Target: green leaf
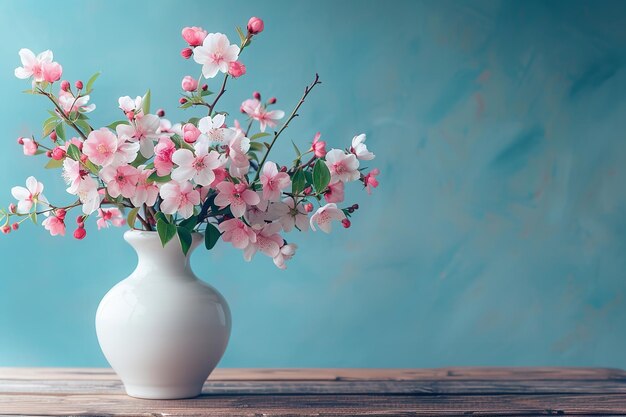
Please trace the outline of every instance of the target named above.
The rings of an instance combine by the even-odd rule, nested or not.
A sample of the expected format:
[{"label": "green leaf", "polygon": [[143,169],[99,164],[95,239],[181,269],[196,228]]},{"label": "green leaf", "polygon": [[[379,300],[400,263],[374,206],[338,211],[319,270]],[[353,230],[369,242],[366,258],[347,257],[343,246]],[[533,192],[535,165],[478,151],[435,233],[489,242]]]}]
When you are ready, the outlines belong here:
[{"label": "green leaf", "polygon": [[29,217],[34,224],[37,224],[37,216],[36,212],[33,212],[29,214]]},{"label": "green leaf", "polygon": [[204,97],[214,94],[212,91],[208,90],[202,90],[200,94],[201,97]]},{"label": "green leaf", "polygon": [[43,131],[42,136],[48,136],[56,127],[58,123],[59,119],[56,117],[51,117],[45,120],[43,126]]},{"label": "green leaf", "polygon": [[116,127],[119,125],[126,125],[130,124],[126,121],[120,120],[122,121],[116,121],[106,126],[108,128],[112,130],[116,130]]},{"label": "green leaf", "polygon": [[136,208],[131,209],[127,217],[127,223],[130,228],[134,229],[134,227],[139,209],[139,207],[134,207]]},{"label": "green leaf", "polygon": [[196,225],[197,224],[198,216],[194,215],[180,222],[179,227],[183,227],[191,232]]},{"label": "green leaf", "polygon": [[93,89],[93,85],[97,78],[100,76],[101,72],[96,72],[95,74],[91,76],[91,77],[88,81],[86,87],[86,91],[85,89],[86,94],[90,94],[90,93]]},{"label": "green leaf", "polygon": [[269,151],[271,147],[271,144],[267,142],[263,142],[263,144]]},{"label": "green leaf", "polygon": [[253,151],[262,151],[265,149],[262,143],[256,142],[250,142],[250,149]]},{"label": "green leaf", "polygon": [[294,143],[292,139],[292,144],[295,151],[297,155],[297,158],[300,159],[302,155],[301,152],[297,146],[296,147],[295,141]]},{"label": "green leaf", "polygon": [[59,160],[56,160],[51,158],[45,166],[46,169],[52,169],[59,168],[63,166],[63,159]]},{"label": "green leaf", "polygon": [[93,163],[87,159],[84,163],[84,164],[91,172],[95,174],[98,173],[99,170],[97,166]]},{"label": "green leaf", "polygon": [[330,182],[331,176],[330,172],[324,161],[318,159],[314,167],[313,172],[313,184],[318,194],[324,191]]},{"label": "green leaf", "polygon": [[184,254],[187,255],[188,252],[191,246],[193,240],[191,232],[186,228],[184,227],[178,227],[177,230],[179,238],[182,248]]},{"label": "green leaf", "polygon": [[299,194],[305,188],[306,184],[306,178],[302,170],[303,169],[298,169],[294,174],[292,178],[292,193],[295,195]]},{"label": "green leaf", "polygon": [[152,91],[148,90],[143,98],[142,105],[142,107],[144,115],[146,115],[150,113],[151,98],[151,92]]},{"label": "green leaf", "polygon": [[135,159],[131,164],[132,166],[137,167],[140,165],[144,164],[147,160],[149,158],[145,158],[141,153],[138,153],[137,157]]},{"label": "green leaf", "polygon": [[77,161],[80,161],[81,153],[77,146],[75,145],[70,143],[67,150],[67,155],[71,158]]},{"label": "green leaf", "polygon": [[313,176],[311,172],[309,171],[304,171],[305,177],[306,177],[306,181],[307,185],[312,185],[313,183]]},{"label": "green leaf", "polygon": [[169,174],[165,176],[161,177],[162,176],[158,176],[156,172],[153,172],[147,179],[147,180],[152,182],[163,183],[168,182],[171,180],[171,176]]},{"label": "green leaf", "polygon": [[246,40],[246,36],[240,27],[239,28],[237,25],[236,30],[238,34],[240,39],[240,43],[243,45]]},{"label": "green leaf", "polygon": [[265,132],[260,132],[253,135],[248,139],[253,140],[255,140],[264,137],[269,136],[272,134]]},{"label": "green leaf", "polygon": [[160,219],[167,223],[167,218],[165,214],[159,211],[160,212],[157,212],[155,216],[156,220],[158,220]]},{"label": "green leaf", "polygon": [[64,125],[61,123],[56,126],[55,131],[57,135],[57,137],[64,141],[66,140],[66,137]]},{"label": "green leaf", "polygon": [[80,128],[83,132],[84,133],[88,134],[87,135],[93,130],[87,121],[82,119],[80,119],[74,122],[76,126]]},{"label": "green leaf", "polygon": [[167,222],[160,218],[157,221],[157,231],[163,247],[176,235],[177,231],[176,226]]},{"label": "green leaf", "polygon": [[207,250],[211,250],[215,245],[219,239],[221,235],[221,234],[217,228],[212,224],[207,222],[207,226],[205,232],[205,246]]}]

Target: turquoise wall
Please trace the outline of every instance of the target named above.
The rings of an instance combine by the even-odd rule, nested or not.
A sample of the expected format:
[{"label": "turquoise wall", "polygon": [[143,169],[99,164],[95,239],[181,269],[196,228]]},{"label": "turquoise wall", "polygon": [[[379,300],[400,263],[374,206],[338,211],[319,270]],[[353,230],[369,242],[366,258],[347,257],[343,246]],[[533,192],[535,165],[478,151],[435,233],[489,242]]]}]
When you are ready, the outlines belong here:
[{"label": "turquoise wall", "polygon": [[[85,79],[98,69],[103,72],[92,98],[99,106],[92,118],[103,125],[117,119],[117,97],[153,91],[153,106],[166,108],[172,120],[183,116],[176,108],[181,76],[200,71],[196,64],[179,58],[181,27],[193,24],[237,38],[233,27],[253,15],[265,18],[266,29],[243,57],[250,73],[232,84],[222,105],[236,115],[239,103],[254,90],[279,98],[279,108],[289,110],[317,71],[324,83],[312,96],[285,136],[279,154],[291,156],[290,138],[303,145],[319,130],[332,145],[343,148],[355,133],[366,132],[381,171],[381,185],[371,197],[356,191],[348,199],[362,205],[349,230],[338,229],[331,237],[314,232],[294,237],[302,250],[283,273],[265,257],[244,264],[240,252],[222,243],[211,253],[200,251],[193,256],[194,270],[221,291],[230,302],[234,324],[231,343],[221,365],[232,367],[320,366],[429,367],[448,365],[597,365],[626,367],[626,53],[626,2],[529,1],[329,1],[276,1],[200,2],[115,1],[85,2],[2,1],[0,7],[0,75],[2,140],[0,196],[5,205],[11,201],[9,190],[32,173],[45,182],[49,198],[70,202],[58,173],[44,172],[41,159],[23,157],[15,137],[39,131],[47,106],[41,99],[19,93],[29,85],[13,77],[18,48],[52,49],[69,79]],[[0,239],[0,366],[105,366],[92,325],[97,305],[107,290],[133,270],[136,258],[122,238],[123,229],[98,232],[90,223],[85,241],[50,237],[44,228],[29,226]]]}]

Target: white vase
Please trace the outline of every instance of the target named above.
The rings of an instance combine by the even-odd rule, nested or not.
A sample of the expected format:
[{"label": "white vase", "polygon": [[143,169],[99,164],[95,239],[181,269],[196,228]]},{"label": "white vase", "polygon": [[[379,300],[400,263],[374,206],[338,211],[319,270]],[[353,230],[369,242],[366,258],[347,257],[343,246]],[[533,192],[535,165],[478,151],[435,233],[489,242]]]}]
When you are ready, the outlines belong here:
[{"label": "white vase", "polygon": [[189,266],[189,256],[202,240],[202,235],[194,233],[192,246],[187,256],[183,255],[179,240],[176,236],[163,248],[156,232],[128,231],[124,234],[125,240],[134,248],[138,256],[138,265],[131,275],[113,287],[102,299],[96,314],[96,331],[101,348],[107,360],[122,380],[128,395],[139,398],[158,399],[190,398],[200,394],[204,382],[222,357],[229,339],[231,327],[231,317],[228,304],[219,292],[196,277]]}]

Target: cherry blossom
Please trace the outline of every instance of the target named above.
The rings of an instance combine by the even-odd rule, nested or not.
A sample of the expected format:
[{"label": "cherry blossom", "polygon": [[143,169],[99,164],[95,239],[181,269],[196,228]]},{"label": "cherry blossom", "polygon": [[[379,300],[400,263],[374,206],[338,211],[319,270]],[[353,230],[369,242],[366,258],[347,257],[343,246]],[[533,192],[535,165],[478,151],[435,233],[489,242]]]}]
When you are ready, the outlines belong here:
[{"label": "cherry blossom", "polygon": [[341,181],[337,181],[328,185],[328,189],[324,195],[325,200],[329,203],[339,203],[344,201],[344,183]]},{"label": "cherry blossom", "polygon": [[368,174],[364,176],[363,181],[368,194],[371,194],[371,188],[375,188],[379,186],[379,182],[376,177],[380,174],[380,170],[376,168],[371,170]]},{"label": "cherry blossom", "polygon": [[98,210],[98,217],[97,224],[98,230],[101,230],[103,228],[108,228],[112,224],[113,226],[120,227],[126,223],[123,216],[121,212],[118,208],[112,207],[114,208],[102,208]]},{"label": "cherry blossom", "polygon": [[90,161],[97,165],[104,167],[111,166],[116,166],[132,162],[136,157],[139,150],[139,144],[130,142],[123,136],[118,137],[105,127],[94,131],[89,134],[87,139],[83,144],[83,153],[88,157]]},{"label": "cherry blossom", "polygon": [[354,154],[347,154],[343,151],[339,149],[333,149],[326,154],[326,163],[333,180],[338,180],[344,182],[350,182],[359,179],[360,173],[358,170],[359,166],[359,162]]},{"label": "cherry blossom", "polygon": [[281,216],[279,220],[285,232],[291,232],[294,227],[303,232],[309,230],[309,220],[306,209],[302,203],[295,205],[294,198],[288,197],[282,201],[287,209],[285,214]]},{"label": "cherry blossom", "polygon": [[32,139],[28,138],[22,138],[23,144],[23,151],[24,155],[28,156],[32,156],[36,154],[38,149],[38,145],[37,142]]},{"label": "cherry blossom", "polygon": [[64,236],[66,231],[66,226],[63,219],[53,215],[54,216],[50,216],[43,221],[42,224],[46,230],[48,230],[52,236],[58,236],[56,235]]},{"label": "cherry blossom", "polygon": [[163,199],[160,206],[163,213],[168,214],[173,214],[177,213],[185,219],[191,217],[193,214],[194,206],[200,204],[200,195],[198,191],[194,189],[192,184],[188,181],[181,184],[175,181],[171,181],[163,185],[160,189],[160,194]]},{"label": "cherry blossom", "polygon": [[256,235],[255,241],[250,243],[244,250],[244,259],[250,262],[258,250],[259,251],[272,258],[276,257],[280,252],[280,248],[285,241],[279,233],[282,227],[279,223],[269,223],[261,227],[255,225],[252,229]]},{"label": "cherry blossom", "polygon": [[265,132],[267,125],[271,128],[275,127],[277,125],[277,121],[283,118],[285,114],[283,110],[276,110],[268,111],[258,99],[248,99],[242,103],[241,110],[247,114],[253,119],[258,121],[260,124],[260,128],[261,132]]},{"label": "cherry blossom", "polygon": [[358,159],[363,160],[374,160],[375,156],[372,152],[368,151],[367,147],[364,142],[366,141],[366,134],[361,134],[354,137],[352,141],[350,152],[354,154]]},{"label": "cherry blossom", "polygon": [[229,171],[232,176],[241,177],[249,172],[250,163],[247,154],[250,148],[250,139],[244,136],[243,132],[236,132],[228,144],[227,152],[228,160],[230,163]]},{"label": "cherry blossom", "polygon": [[90,97],[89,95],[79,96],[81,97],[77,98],[70,92],[61,89],[58,96],[58,100],[60,105],[67,114],[74,112],[89,113],[96,109],[96,104],[88,104]]},{"label": "cherry blossom", "polygon": [[204,78],[212,78],[216,76],[218,72],[228,73],[230,63],[237,61],[240,50],[239,46],[231,44],[227,36],[220,33],[209,33],[205,38],[202,45],[195,48],[193,52],[194,60],[198,63],[203,65],[202,70]]},{"label": "cherry blossom", "polygon": [[286,188],[291,186],[291,181],[289,175],[285,172],[280,172],[274,162],[268,161],[263,165],[262,172],[260,176],[260,180],[263,187],[263,198],[268,201],[278,201],[281,195],[281,191]]},{"label": "cherry blossom", "polygon": [[207,35],[207,31],[204,30],[200,27],[185,27],[182,31],[182,36],[187,43],[191,46],[198,46],[202,44]]},{"label": "cherry blossom", "polygon": [[273,259],[275,265],[280,269],[285,269],[287,268],[285,263],[293,257],[298,247],[297,245],[292,243],[293,244],[285,244],[281,247],[279,252]]},{"label": "cherry blossom", "polygon": [[319,132],[318,131],[314,137],[312,144],[311,151],[313,151],[316,158],[323,158],[326,154],[327,152],[325,146],[326,148],[326,142],[324,141],[320,141],[321,133]]},{"label": "cherry blossom", "polygon": [[53,83],[61,79],[62,73],[62,66],[56,62],[51,62],[49,63],[44,63],[42,66],[42,73],[43,77],[46,82]]},{"label": "cherry blossom", "polygon": [[326,233],[330,233],[332,229],[332,221],[335,220],[339,221],[345,219],[346,217],[343,211],[337,208],[336,203],[329,203],[324,206],[319,208],[313,215],[310,219],[310,225],[313,231],[316,231],[315,224],[317,224],[322,231]]},{"label": "cherry blossom", "polygon": [[165,176],[169,174],[172,170],[174,164],[172,160],[172,156],[176,149],[175,144],[169,138],[165,137],[160,139],[158,143],[154,149],[155,153],[154,164],[158,176]]},{"label": "cherry blossom", "polygon": [[225,127],[225,116],[221,114],[217,114],[212,117],[208,116],[199,120],[198,124],[198,128],[201,133],[199,141],[203,142],[223,144],[228,142],[233,138],[236,133],[236,131]]},{"label": "cherry blossom", "polygon": [[134,99],[128,96],[118,98],[119,108],[123,110],[125,114],[132,113],[136,116],[143,113],[143,107],[142,109],[143,101],[143,97],[138,96]]},{"label": "cherry blossom", "polygon": [[217,185],[218,194],[215,199],[215,203],[218,207],[223,208],[229,206],[233,216],[240,217],[244,215],[247,205],[255,205],[259,203],[260,199],[257,193],[249,189],[248,188],[248,183],[242,182],[235,184],[225,181]]},{"label": "cherry blossom", "polygon": [[100,172],[100,176],[107,186],[107,191],[111,197],[115,198],[121,195],[127,198],[133,197],[139,180],[139,170],[131,165],[122,165],[117,167],[111,166],[104,167]]},{"label": "cherry blossom", "polygon": [[20,79],[27,79],[32,77],[34,82],[38,83],[45,81],[44,73],[56,70],[57,63],[53,63],[53,55],[52,51],[48,50],[36,55],[29,49],[24,48],[19,51],[20,60],[21,58],[22,67],[16,68],[14,72],[16,77]]},{"label": "cherry blossom", "polygon": [[16,186],[11,189],[11,193],[14,198],[18,200],[18,203],[16,208],[16,212],[22,214],[30,213],[32,208],[40,204],[46,206],[48,205],[48,201],[42,193],[45,186],[34,177],[31,176],[26,179],[26,188],[20,186]]},{"label": "cherry blossom", "polygon": [[214,169],[219,168],[223,163],[218,152],[214,151],[209,151],[207,146],[195,146],[195,153],[188,149],[177,149],[172,156],[172,161],[178,166],[172,171],[171,178],[176,181],[181,182],[189,180],[193,180],[197,185],[207,186],[211,184],[215,179]]},{"label": "cherry blossom", "polygon": [[80,183],[77,188],[75,193],[71,193],[77,195],[79,199],[82,204],[82,210],[85,215],[89,215],[95,211],[100,207],[101,195],[98,190],[98,185],[97,181],[93,178],[88,176],[83,179]]},{"label": "cherry blossom", "polygon": [[155,115],[149,114],[137,119],[129,125],[121,124],[116,127],[117,134],[122,138],[124,138],[132,142],[138,141],[140,145],[140,153],[146,158],[151,158],[154,154],[154,141],[159,139],[160,118]]},{"label": "cherry blossom", "polygon": [[235,248],[244,249],[249,246],[250,243],[256,242],[257,235],[252,229],[239,219],[229,219],[219,224],[218,227],[219,231],[222,232],[222,239],[226,242],[230,242]]},{"label": "cherry blossom", "polygon": [[71,194],[76,194],[81,182],[87,178],[89,173],[81,164],[81,163],[70,158],[65,158],[63,162],[63,166],[62,175],[66,183],[69,187],[67,188],[67,192]]},{"label": "cherry blossom", "polygon": [[150,206],[154,206],[159,193],[159,189],[156,183],[148,181],[148,177],[154,172],[154,169],[145,169],[145,166],[142,165],[138,167],[139,175],[135,193],[130,198],[132,203],[135,207],[139,207],[143,204]]}]

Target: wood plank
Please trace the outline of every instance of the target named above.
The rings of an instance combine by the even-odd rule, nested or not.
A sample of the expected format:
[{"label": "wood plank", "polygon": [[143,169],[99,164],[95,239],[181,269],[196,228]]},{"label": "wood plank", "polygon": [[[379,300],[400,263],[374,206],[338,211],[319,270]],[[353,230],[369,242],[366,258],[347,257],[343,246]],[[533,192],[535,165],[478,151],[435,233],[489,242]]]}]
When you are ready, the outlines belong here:
[{"label": "wood plank", "polygon": [[162,401],[133,399],[122,395],[0,395],[0,414],[32,415],[166,416],[193,416],[207,414],[218,416],[283,416],[296,414],[309,416],[330,415],[395,415],[399,416],[412,415],[507,415],[511,416],[548,415],[626,415],[626,395],[622,394],[607,395],[592,395],[490,396],[480,395],[458,396],[425,396],[346,395],[329,396],[303,395],[207,396],[181,401]]}]

